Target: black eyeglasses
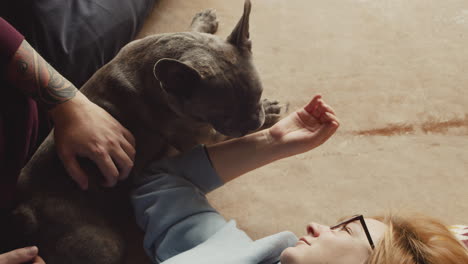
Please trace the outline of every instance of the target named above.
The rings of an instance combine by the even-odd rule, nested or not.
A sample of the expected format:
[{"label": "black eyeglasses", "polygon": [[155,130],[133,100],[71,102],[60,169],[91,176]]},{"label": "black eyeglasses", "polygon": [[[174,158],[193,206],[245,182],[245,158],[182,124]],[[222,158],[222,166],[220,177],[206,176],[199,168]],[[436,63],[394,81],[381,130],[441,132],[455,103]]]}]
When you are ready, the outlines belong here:
[{"label": "black eyeglasses", "polygon": [[375,247],[364,219],[363,215],[356,215],[351,218],[339,223],[339,224],[330,227],[331,230],[336,229],[346,225],[352,222],[359,220],[364,230],[368,241],[372,249]]}]

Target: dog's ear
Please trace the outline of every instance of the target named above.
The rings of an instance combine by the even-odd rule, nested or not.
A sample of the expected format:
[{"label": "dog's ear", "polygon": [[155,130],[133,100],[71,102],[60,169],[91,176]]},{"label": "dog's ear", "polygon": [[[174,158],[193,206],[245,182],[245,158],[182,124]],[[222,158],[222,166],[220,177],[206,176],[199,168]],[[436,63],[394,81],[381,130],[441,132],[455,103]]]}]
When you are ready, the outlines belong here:
[{"label": "dog's ear", "polygon": [[180,61],[173,59],[164,58],[157,61],[154,67],[153,71],[154,75],[162,84],[163,88],[166,92],[174,95],[180,98],[188,98],[192,94],[194,86],[197,86],[201,79],[201,75],[197,70],[186,64]]},{"label": "dog's ear", "polygon": [[228,36],[227,41],[240,49],[245,50],[251,51],[251,42],[249,39],[249,19],[251,8],[251,4],[250,0],[245,0],[244,8],[244,12],[241,18],[231,34]]}]

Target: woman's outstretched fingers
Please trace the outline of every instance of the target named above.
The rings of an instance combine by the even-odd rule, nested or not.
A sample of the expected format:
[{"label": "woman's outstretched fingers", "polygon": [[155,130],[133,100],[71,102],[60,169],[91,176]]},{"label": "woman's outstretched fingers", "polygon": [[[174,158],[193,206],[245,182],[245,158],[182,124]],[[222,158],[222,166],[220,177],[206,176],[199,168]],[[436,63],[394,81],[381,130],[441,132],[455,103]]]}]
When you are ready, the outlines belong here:
[{"label": "woman's outstretched fingers", "polygon": [[[329,105],[324,102],[321,95],[317,95],[313,97],[313,98],[304,108],[308,114],[312,115],[315,118],[321,122],[329,122],[333,121],[329,119],[325,113],[329,113],[333,115],[335,115],[334,111]],[[339,124],[337,120],[332,120],[334,121],[338,124]]]},{"label": "woman's outstretched fingers", "polygon": [[325,112],[330,112],[334,114],[333,110],[321,99],[319,99],[318,102],[317,106],[314,111],[313,114],[314,117],[320,120],[321,119]]},{"label": "woman's outstretched fingers", "polygon": [[317,95],[305,106],[305,110],[310,114],[313,114],[314,110],[316,109],[318,105],[319,99],[321,99],[321,95]]},{"label": "woman's outstretched fingers", "polygon": [[322,101],[321,100],[320,106],[319,106],[322,110],[321,114],[324,115],[326,113],[330,113],[331,115],[335,115],[335,113],[333,109],[327,104]]},{"label": "woman's outstretched fingers", "polygon": [[334,125],[339,126],[339,121],[335,115],[330,112],[326,112],[321,116],[320,121],[322,123],[330,123]]},{"label": "woman's outstretched fingers", "polygon": [[335,112],[334,111],[328,104],[324,103],[323,106],[326,112],[328,112],[334,115],[335,115]]},{"label": "woman's outstretched fingers", "polygon": [[323,107],[323,103],[322,99],[319,99],[316,107],[312,114],[315,118],[319,119],[322,114],[324,111]]},{"label": "woman's outstretched fingers", "polygon": [[334,116],[329,113],[326,113],[322,116],[327,116],[331,120],[333,121],[327,122],[323,122],[324,124],[320,129],[320,134],[322,135],[322,139],[321,143],[325,142],[327,140],[335,133],[339,126],[339,124],[338,120]]},{"label": "woman's outstretched fingers", "polygon": [[324,124],[325,123],[329,123],[330,121],[330,119],[328,115],[328,112],[324,112],[320,117],[320,119],[319,117],[320,123]]}]

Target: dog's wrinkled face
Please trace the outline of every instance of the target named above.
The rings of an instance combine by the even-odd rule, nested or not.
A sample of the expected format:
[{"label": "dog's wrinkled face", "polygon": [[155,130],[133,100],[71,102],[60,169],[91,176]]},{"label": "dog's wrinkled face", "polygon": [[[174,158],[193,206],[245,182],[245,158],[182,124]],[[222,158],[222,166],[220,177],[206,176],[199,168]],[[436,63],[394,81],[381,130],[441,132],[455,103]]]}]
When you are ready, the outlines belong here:
[{"label": "dog's wrinkled face", "polygon": [[211,124],[219,132],[228,136],[239,137],[260,128],[264,123],[265,115],[261,100],[262,86],[255,70],[248,59],[236,65],[222,64],[220,74],[216,74],[203,78],[198,71],[187,64],[176,60],[165,59],[158,62],[155,67],[155,73],[169,97],[170,106],[177,112],[198,121]]},{"label": "dog's wrinkled face", "polygon": [[225,135],[237,137],[244,135],[257,129],[263,125],[265,118],[264,110],[261,101],[262,87],[254,68],[249,65],[232,69],[221,77],[218,76],[201,81],[201,85],[198,91],[186,105],[191,111],[192,116],[209,123],[219,132]]},{"label": "dog's wrinkled face", "polygon": [[261,100],[262,86],[257,73],[251,61],[251,42],[249,38],[249,25],[250,1],[246,1],[244,8],[244,13],[237,25],[226,41],[218,40],[210,36],[203,36],[208,44],[195,46],[192,50],[187,50],[181,60],[167,59],[162,59],[155,64],[154,71],[155,76],[161,83],[163,88],[171,98],[171,107],[177,111],[196,120],[209,123],[219,132],[228,136],[239,137],[260,128],[264,123],[265,115]]}]

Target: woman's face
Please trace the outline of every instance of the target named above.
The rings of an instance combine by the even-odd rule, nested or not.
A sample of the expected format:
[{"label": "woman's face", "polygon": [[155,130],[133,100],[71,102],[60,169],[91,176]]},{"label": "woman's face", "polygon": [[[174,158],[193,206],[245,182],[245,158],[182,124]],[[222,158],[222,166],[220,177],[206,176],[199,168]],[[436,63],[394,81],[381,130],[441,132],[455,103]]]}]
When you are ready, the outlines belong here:
[{"label": "woman's face", "polygon": [[[281,264],[288,264],[361,264],[368,258],[372,250],[362,225],[359,220],[357,220],[333,230],[328,226],[321,225],[316,223],[311,223],[307,225],[307,235],[301,237],[298,243],[294,247],[290,247],[284,250],[281,255]],[[375,245],[382,238],[387,227],[384,223],[366,217],[365,222]]]}]

